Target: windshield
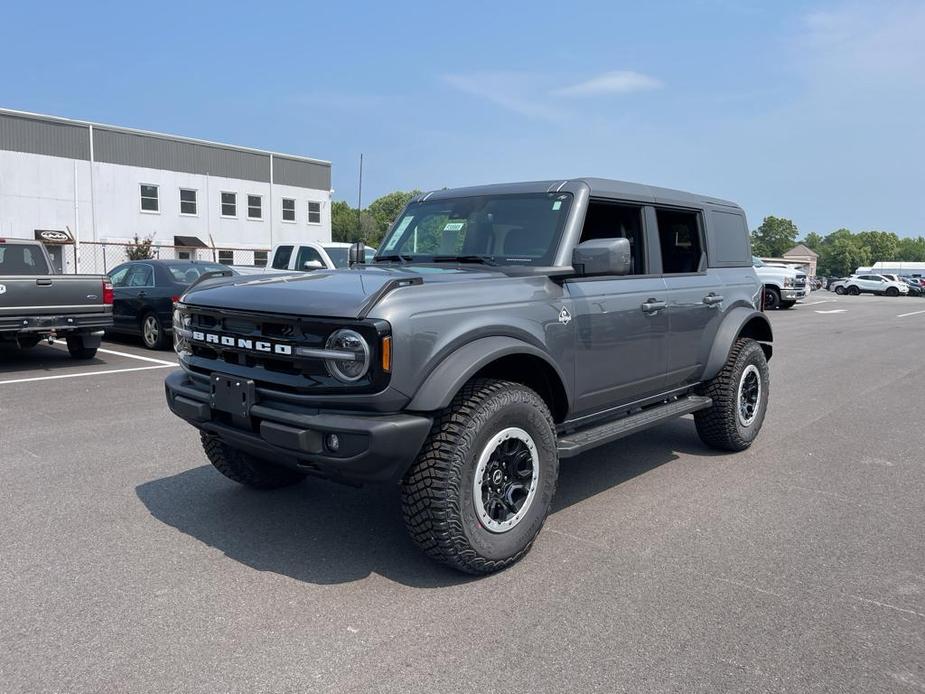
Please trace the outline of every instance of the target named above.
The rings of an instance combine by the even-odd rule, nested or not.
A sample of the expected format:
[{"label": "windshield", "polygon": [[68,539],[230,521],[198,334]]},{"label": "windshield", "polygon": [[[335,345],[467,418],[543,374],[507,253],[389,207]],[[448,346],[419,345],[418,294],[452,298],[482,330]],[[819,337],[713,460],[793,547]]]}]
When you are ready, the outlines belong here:
[{"label": "windshield", "polygon": [[756,267],[763,267],[766,265],[765,264],[762,260],[758,258],[753,256],[752,260],[753,262],[753,266]]},{"label": "windshield", "polygon": [[[343,268],[348,266],[348,247],[332,247],[324,246],[324,249],[330,258],[336,268]],[[367,247],[365,250],[365,262],[371,262],[376,253],[376,249]]]},{"label": "windshield", "polygon": [[573,199],[570,193],[539,193],[475,196],[412,203],[392,228],[381,245],[375,261],[424,262],[461,261],[505,265],[551,265]]}]

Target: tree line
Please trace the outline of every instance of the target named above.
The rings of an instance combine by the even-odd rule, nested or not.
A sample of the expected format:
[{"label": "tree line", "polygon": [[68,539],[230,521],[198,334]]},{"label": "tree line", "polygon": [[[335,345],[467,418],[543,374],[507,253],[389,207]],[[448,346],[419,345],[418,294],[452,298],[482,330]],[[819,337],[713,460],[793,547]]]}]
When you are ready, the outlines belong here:
[{"label": "tree line", "polygon": [[768,215],[759,227],[751,233],[753,254],[762,257],[780,257],[798,243],[802,243],[819,255],[817,262],[817,274],[821,276],[848,276],[858,267],[869,266],[878,261],[906,261],[925,262],[925,237],[900,237],[893,232],[871,231],[854,232],[845,228],[838,229],[825,236],[812,231],[799,240],[799,230],[792,220]]},{"label": "tree line", "polygon": [[354,242],[362,239],[365,244],[375,247],[379,246],[387,230],[408,202],[422,191],[420,190],[390,192],[374,200],[365,209],[359,210],[350,206],[347,202],[341,201],[334,202],[331,207],[332,241],[343,242]]}]

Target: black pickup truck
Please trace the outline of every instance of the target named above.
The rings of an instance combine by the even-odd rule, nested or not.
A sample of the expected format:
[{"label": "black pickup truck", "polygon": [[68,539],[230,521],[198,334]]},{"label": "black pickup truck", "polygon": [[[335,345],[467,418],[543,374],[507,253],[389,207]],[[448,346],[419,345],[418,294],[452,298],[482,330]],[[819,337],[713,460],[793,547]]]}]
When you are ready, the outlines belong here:
[{"label": "black pickup truck", "polygon": [[21,348],[32,348],[43,339],[65,338],[71,357],[78,359],[89,359],[94,357],[105,329],[113,326],[112,313],[113,289],[108,277],[98,275],[55,274],[48,255],[41,243],[35,241],[0,238],[0,343],[15,343]]}]

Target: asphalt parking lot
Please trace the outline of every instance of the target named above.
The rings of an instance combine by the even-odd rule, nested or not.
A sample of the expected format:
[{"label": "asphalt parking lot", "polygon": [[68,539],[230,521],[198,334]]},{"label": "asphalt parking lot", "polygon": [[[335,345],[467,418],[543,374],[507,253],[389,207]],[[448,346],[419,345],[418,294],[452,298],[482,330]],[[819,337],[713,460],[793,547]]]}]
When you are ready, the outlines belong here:
[{"label": "asphalt parking lot", "polygon": [[701,445],[689,417],[564,463],[554,511],[530,555],[507,572],[475,580],[431,564],[405,537],[395,488],[353,489],[315,480],[278,492],[258,493],[235,486],[209,467],[194,431],[166,411],[161,382],[175,360],[170,352],[151,353],[130,341],[106,342],[94,362],[74,363],[60,344],[0,355],[0,692],[128,692],[671,691],[922,692],[925,680],[925,300],[910,298],[839,297],[821,290],[793,310],[770,313],[776,335],[769,414],[757,443],[743,454],[719,455]]}]

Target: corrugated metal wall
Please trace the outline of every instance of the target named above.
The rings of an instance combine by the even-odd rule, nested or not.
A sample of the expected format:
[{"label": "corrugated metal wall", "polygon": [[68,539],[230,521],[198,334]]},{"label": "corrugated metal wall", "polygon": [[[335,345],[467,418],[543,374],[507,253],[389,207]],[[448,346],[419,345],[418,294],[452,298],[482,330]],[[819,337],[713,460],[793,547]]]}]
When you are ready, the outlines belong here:
[{"label": "corrugated metal wall", "polygon": [[274,166],[274,183],[323,190],[331,190],[331,166],[326,164],[289,159],[275,154],[273,158]]},{"label": "corrugated metal wall", "polygon": [[234,150],[222,147],[94,127],[94,161],[225,177],[265,182],[269,181],[269,155]]},{"label": "corrugated metal wall", "polygon": [[[269,182],[270,154],[248,151],[220,145],[184,140],[93,125],[94,161],[263,182]],[[49,118],[0,112],[0,149],[85,160],[90,158],[89,125],[62,122]],[[331,183],[331,166],[327,163],[307,161],[274,155],[274,183],[330,191]]]},{"label": "corrugated metal wall", "polygon": [[0,149],[85,160],[90,159],[88,127],[82,125],[63,123],[4,113],[0,113]]}]

